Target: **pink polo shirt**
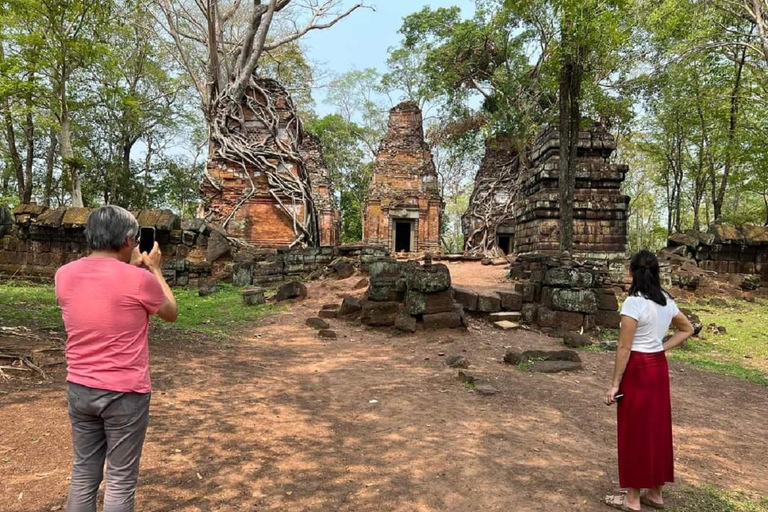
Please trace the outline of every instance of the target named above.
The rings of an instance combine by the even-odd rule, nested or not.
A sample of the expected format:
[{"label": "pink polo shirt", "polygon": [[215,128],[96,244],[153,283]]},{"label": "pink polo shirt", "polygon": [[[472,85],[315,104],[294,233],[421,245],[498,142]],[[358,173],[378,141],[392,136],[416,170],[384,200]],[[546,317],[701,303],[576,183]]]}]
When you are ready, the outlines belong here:
[{"label": "pink polo shirt", "polygon": [[155,314],[166,298],[155,276],[148,271],[112,258],[85,257],[61,267],[55,274],[55,290],[57,301],[61,308],[67,335],[65,352],[68,370],[67,381],[93,388],[121,392],[151,392],[148,355],[148,336],[149,314]]}]

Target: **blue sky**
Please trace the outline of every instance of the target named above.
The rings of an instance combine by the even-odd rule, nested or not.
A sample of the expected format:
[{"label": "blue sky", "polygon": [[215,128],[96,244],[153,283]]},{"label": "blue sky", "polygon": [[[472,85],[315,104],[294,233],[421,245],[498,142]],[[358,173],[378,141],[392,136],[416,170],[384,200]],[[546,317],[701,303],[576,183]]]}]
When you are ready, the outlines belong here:
[{"label": "blue sky", "polygon": [[[400,39],[399,30],[405,16],[420,10],[425,6],[438,7],[460,6],[463,16],[470,16],[474,11],[474,0],[366,0],[366,4],[374,7],[375,11],[364,9],[358,11],[329,29],[310,33],[303,41],[308,50],[310,59],[321,66],[324,70],[339,74],[355,69],[375,68],[382,72],[386,71],[386,62],[389,48],[399,45]],[[313,94],[317,103],[317,111],[322,115],[328,112],[328,108],[322,104],[323,90],[315,90]],[[353,4],[348,0],[347,5]]]}]

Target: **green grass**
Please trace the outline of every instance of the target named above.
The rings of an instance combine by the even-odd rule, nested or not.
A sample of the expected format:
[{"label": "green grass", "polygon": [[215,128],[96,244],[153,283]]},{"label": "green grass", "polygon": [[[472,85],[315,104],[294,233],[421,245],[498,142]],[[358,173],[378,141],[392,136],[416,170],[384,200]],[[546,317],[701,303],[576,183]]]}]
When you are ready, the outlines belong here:
[{"label": "green grass", "polygon": [[228,285],[220,285],[221,289],[217,292],[206,297],[199,297],[196,289],[173,289],[179,306],[179,319],[169,327],[176,329],[189,329],[218,334],[235,334],[238,329],[258,323],[265,314],[277,311],[277,307],[272,304],[266,304],[255,306],[244,306],[241,296],[241,289]]},{"label": "green grass", "polygon": [[690,486],[674,486],[669,490],[670,506],[666,509],[672,512],[768,512],[768,498],[760,498],[735,491],[728,491],[711,486],[694,487]]},{"label": "green grass", "polygon": [[[691,310],[699,316],[704,326],[698,338],[690,338],[686,348],[681,348],[671,351],[670,356],[675,360],[685,362],[705,370],[734,376],[760,384],[768,386],[768,302],[764,298],[751,303],[740,301],[731,301],[726,307],[695,303],[680,305]],[[710,323],[725,327],[727,332],[723,334],[708,332],[707,327]]]},{"label": "green grass", "polygon": [[32,328],[59,329],[64,330],[60,310],[55,300],[53,284],[39,284],[22,281],[10,281],[6,283],[0,283],[0,325],[11,327],[22,326]]},{"label": "green grass", "polygon": [[[196,289],[174,289],[174,294],[179,305],[179,317],[176,323],[163,325],[167,329],[192,330],[223,335],[235,335],[241,329],[258,322],[265,315],[278,309],[273,305],[245,306],[242,301],[240,290],[230,285],[222,285],[220,291],[206,297],[199,297]],[[53,285],[18,281],[10,281],[5,283],[0,283],[0,326],[25,326],[30,328],[63,329],[60,310],[55,301]],[[164,324],[161,320],[153,317],[153,324]]]}]

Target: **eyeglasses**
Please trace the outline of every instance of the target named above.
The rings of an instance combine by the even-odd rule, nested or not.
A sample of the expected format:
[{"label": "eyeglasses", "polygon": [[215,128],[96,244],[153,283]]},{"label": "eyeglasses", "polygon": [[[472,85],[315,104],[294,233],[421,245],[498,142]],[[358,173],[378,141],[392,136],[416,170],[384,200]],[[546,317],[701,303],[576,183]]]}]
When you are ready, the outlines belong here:
[{"label": "eyeglasses", "polygon": [[139,245],[141,239],[140,234],[141,233],[137,233],[135,237],[134,236],[134,241],[135,245]]}]

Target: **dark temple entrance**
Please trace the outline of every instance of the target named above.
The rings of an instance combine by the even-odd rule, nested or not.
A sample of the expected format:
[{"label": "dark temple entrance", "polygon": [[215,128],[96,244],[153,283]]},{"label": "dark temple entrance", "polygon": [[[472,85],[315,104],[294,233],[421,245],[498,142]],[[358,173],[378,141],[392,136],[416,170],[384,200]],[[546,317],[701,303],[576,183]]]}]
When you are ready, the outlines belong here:
[{"label": "dark temple entrance", "polygon": [[506,255],[510,254],[512,251],[512,235],[498,235],[497,240],[497,245],[500,250]]},{"label": "dark temple entrance", "polygon": [[394,244],[395,252],[411,252],[413,239],[412,234],[413,221],[409,220],[395,220],[395,225]]}]

